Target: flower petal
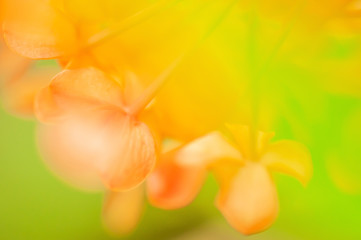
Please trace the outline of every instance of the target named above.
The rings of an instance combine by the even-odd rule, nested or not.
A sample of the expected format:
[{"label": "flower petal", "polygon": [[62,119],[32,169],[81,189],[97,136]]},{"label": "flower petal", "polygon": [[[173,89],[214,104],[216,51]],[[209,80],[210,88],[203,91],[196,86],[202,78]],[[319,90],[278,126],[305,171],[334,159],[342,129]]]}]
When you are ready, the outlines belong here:
[{"label": "flower petal", "polygon": [[[240,169],[234,178],[229,182],[230,184],[228,188],[222,188],[216,202],[217,206],[230,224],[239,231],[244,234],[253,234],[264,230],[271,225],[277,216],[278,212],[278,200],[275,186],[266,168],[257,163],[252,163]],[[222,182],[228,179],[219,179]]]},{"label": "flower petal", "polygon": [[270,169],[276,171],[284,173],[294,177],[299,180],[302,184],[306,185],[312,177],[312,163],[311,156],[307,148],[302,144],[295,141],[287,140],[282,140],[271,144],[268,147],[265,154],[262,157],[261,162]]},{"label": "flower petal", "polygon": [[147,182],[149,199],[152,204],[159,207],[167,209],[171,209],[183,207],[187,205],[195,198],[201,187],[206,177],[207,169],[212,167],[212,165],[225,160],[232,160],[236,162],[243,162],[240,152],[232,146],[222,134],[218,132],[214,132],[197,139],[183,146],[180,146],[169,152],[162,155],[161,160],[154,172],[149,177]]},{"label": "flower petal", "polygon": [[55,58],[64,55],[68,55],[74,52],[76,47],[76,30],[74,25],[61,12],[53,6],[50,0],[20,0],[16,1],[7,1],[7,15],[4,21],[3,28],[5,40],[10,47],[23,56],[35,59],[42,59]]},{"label": "flower petal", "polygon": [[151,204],[160,208],[167,209],[175,209],[183,207],[192,202],[200,190],[204,182],[206,175],[206,171],[203,167],[182,166],[174,162],[175,155],[178,153],[173,151],[161,157],[161,161],[154,171],[149,176],[147,179],[147,188],[148,198]]},{"label": "flower petal", "polygon": [[255,144],[254,148],[255,152],[251,152],[253,151],[252,140],[252,135],[251,137],[252,132],[250,127],[245,125],[227,125],[228,130],[229,129],[233,136],[241,151],[245,158],[250,159],[256,159],[261,155],[268,144],[270,140],[274,135],[273,131],[268,133],[268,132],[257,131],[253,134],[255,134],[254,138]]},{"label": "flower petal", "polygon": [[240,152],[231,144],[228,141],[221,133],[217,132],[213,132],[209,134],[195,140],[186,145],[178,150],[174,160],[177,164],[181,165],[186,166],[207,167],[216,162],[226,159],[230,159],[242,162],[244,161]]},{"label": "flower petal", "polygon": [[[32,62],[30,60],[20,56],[9,49],[7,48],[3,42],[2,36],[0,36],[0,81],[6,83],[8,83],[17,79],[21,77],[24,73],[30,66]],[[1,30],[0,29],[0,34],[2,34]]]},{"label": "flower petal", "polygon": [[56,122],[65,117],[67,114],[64,109],[61,108],[57,103],[55,99],[54,95],[52,91],[49,87],[48,87],[41,89],[36,95],[34,101],[34,112],[38,120],[43,123],[51,123]]},{"label": "flower petal", "polygon": [[[40,142],[40,146],[43,150],[45,159],[49,162],[53,169],[56,168],[73,184],[78,185],[77,182],[83,182],[83,173],[85,181],[90,180],[101,180],[109,189],[116,190],[128,190],[140,184],[151,171],[156,161],[156,153],[154,140],[147,126],[111,109],[104,108],[91,111],[74,116],[52,126],[49,126],[50,136],[44,138]],[[79,176],[76,175],[78,170]]]},{"label": "flower petal", "polygon": [[39,95],[36,101],[36,113],[40,120],[47,122],[52,120],[53,117],[57,115],[62,115],[71,112],[77,112],[91,108],[102,106],[106,106],[121,107],[122,103],[122,89],[118,83],[108,77],[101,71],[95,68],[81,68],[83,69],[69,70],[64,70],[54,77],[49,87],[43,90]]},{"label": "flower petal", "polygon": [[103,211],[103,222],[107,230],[112,234],[118,236],[126,234],[134,230],[136,227],[141,217],[143,211],[144,203],[144,188],[140,186],[125,192],[108,192],[104,202]]},{"label": "flower petal", "polygon": [[138,185],[145,180],[145,179],[154,167],[157,157],[156,145],[155,140],[149,128],[145,124],[126,117],[122,123],[116,124],[115,133],[118,137],[115,145],[113,144],[118,153],[110,163],[111,163],[102,175],[104,183],[112,190],[121,191],[130,189]]},{"label": "flower petal", "polygon": [[37,142],[40,153],[46,165],[61,179],[67,183],[77,188],[84,190],[96,191],[104,189],[96,168],[90,163],[92,155],[95,151],[91,149],[90,140],[86,141],[87,139],[83,136],[79,135],[77,131],[72,131],[77,127],[67,123],[60,125],[42,125],[37,128]]},{"label": "flower petal", "polygon": [[34,113],[34,106],[35,98],[38,93],[42,88],[48,84],[50,80],[55,74],[56,69],[49,68],[45,69],[37,69],[35,68],[28,71],[22,76],[15,80],[8,83],[4,85],[3,90],[3,95],[5,107],[12,113],[18,115],[22,117],[33,117]]},{"label": "flower petal", "polygon": [[118,83],[111,79],[103,72],[95,68],[84,68],[80,69],[70,70],[65,70],[58,74],[51,82],[50,87],[55,94],[63,96],[65,98],[71,98],[70,102],[71,101],[78,100],[103,103],[118,106],[122,106],[122,89]]}]

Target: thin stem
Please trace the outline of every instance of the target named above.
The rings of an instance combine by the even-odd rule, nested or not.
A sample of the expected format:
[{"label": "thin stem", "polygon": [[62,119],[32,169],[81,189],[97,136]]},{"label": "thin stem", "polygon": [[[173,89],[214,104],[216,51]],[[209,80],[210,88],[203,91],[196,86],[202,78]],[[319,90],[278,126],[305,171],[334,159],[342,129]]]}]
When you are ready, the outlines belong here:
[{"label": "thin stem", "polygon": [[250,71],[250,80],[251,78],[250,84],[251,100],[250,98],[251,104],[251,109],[250,113],[251,117],[250,121],[251,121],[249,138],[250,142],[250,158],[255,160],[257,158],[256,153],[256,147],[258,128],[257,130],[258,120],[259,96],[259,80],[257,76],[257,67],[258,65],[256,57],[256,50],[257,48],[256,43],[258,39],[257,32],[258,34],[258,26],[259,28],[258,17],[256,11],[258,0],[252,3],[250,14],[250,22],[248,32],[248,47],[247,45],[248,53],[248,59]]},{"label": "thin stem", "polygon": [[95,47],[102,43],[115,37],[124,32],[145,21],[163,11],[178,3],[180,0],[168,1],[170,0],[161,0],[150,6],[142,10],[127,18],[119,23],[96,34],[88,39],[85,46],[84,50]]},{"label": "thin stem", "polygon": [[132,104],[127,112],[131,115],[134,116],[136,115],[143,110],[154,97],[159,92],[161,88],[169,78],[174,71],[177,67],[183,60],[184,59],[184,55],[182,55],[175,60],[160,74],[144,92],[141,97],[140,97]]},{"label": "thin stem", "polygon": [[75,60],[74,59],[76,58],[71,58],[67,63],[64,68],[64,70],[67,70],[71,67]]},{"label": "thin stem", "polygon": [[[252,157],[257,158],[257,143],[259,111],[259,98],[260,82],[263,77],[268,71],[274,60],[282,47],[286,41],[289,35],[306,4],[307,0],[302,0],[296,8],[295,12],[274,47],[270,54],[261,66],[257,72],[256,63],[254,56],[250,56],[251,61],[250,62],[256,66],[251,66],[252,81],[251,82],[252,95],[251,100],[253,105],[251,115],[252,120],[252,124],[250,128],[251,132],[250,136],[251,146],[251,151]],[[256,31],[257,25],[257,21],[255,13],[256,9],[254,4],[253,8],[254,14],[252,19],[253,23],[250,32],[250,49],[255,50]],[[251,52],[250,55],[256,54],[255,52]]]},{"label": "thin stem", "polygon": [[260,74],[259,77],[260,77],[268,71],[270,66],[271,66],[272,62],[275,58],[279,52],[283,45],[285,43],[293,28],[300,15],[306,4],[307,0],[304,0],[299,3],[299,5],[296,9],[296,11],[289,23],[286,27],[284,32],[281,35],[279,39],[271,53],[261,68]]},{"label": "thin stem", "polygon": [[145,91],[130,107],[128,111],[129,114],[135,116],[139,114],[154,98],[162,87],[164,86],[167,81],[171,76],[179,65],[184,62],[185,59],[192,55],[217,28],[223,21],[229,13],[233,7],[239,0],[232,0],[230,3],[215,20],[201,37],[201,38],[196,41],[194,45],[187,49],[170,64],[153,82]]}]

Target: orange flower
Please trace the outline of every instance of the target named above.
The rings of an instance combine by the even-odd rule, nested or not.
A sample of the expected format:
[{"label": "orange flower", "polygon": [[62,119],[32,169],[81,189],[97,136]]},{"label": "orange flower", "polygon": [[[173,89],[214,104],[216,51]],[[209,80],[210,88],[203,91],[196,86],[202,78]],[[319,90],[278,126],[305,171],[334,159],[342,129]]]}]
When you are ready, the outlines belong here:
[{"label": "orange flower", "polygon": [[138,113],[129,113],[129,99],[125,99],[124,90],[121,85],[96,68],[85,68],[73,70],[65,70],[57,75],[52,81],[50,85],[41,92],[37,100],[36,112],[39,118],[46,122],[54,122],[54,126],[50,124],[45,132],[41,134],[41,149],[46,149],[45,158],[53,159],[56,168],[61,169],[69,165],[74,168],[79,170],[80,176],[68,176],[77,178],[81,181],[82,175],[87,176],[97,174],[107,187],[112,190],[128,190],[140,184],[150,172],[154,166],[157,156],[156,141],[148,126],[139,120]]},{"label": "orange flower", "polygon": [[[173,59],[168,66],[154,77],[138,77],[134,79],[134,75],[129,68],[123,69],[108,67],[101,64],[78,61],[74,64],[68,64],[67,69],[57,75],[52,81],[49,87],[41,91],[36,102],[36,112],[39,119],[43,122],[59,124],[60,130],[53,130],[65,136],[56,138],[64,143],[62,153],[57,150],[51,150],[57,154],[49,153],[50,158],[59,159],[54,162],[60,162],[63,158],[65,163],[72,158],[71,162],[79,162],[79,166],[86,166],[90,167],[90,172],[100,174],[107,187],[113,190],[124,190],[132,188],[141,183],[151,170],[155,163],[156,155],[156,142],[148,126],[141,121],[140,116],[143,111],[153,100],[166,103],[167,99],[155,99],[167,80],[172,77],[176,69],[183,63],[187,56],[192,54],[198,47],[210,34],[226,15],[232,5],[228,4],[220,15],[218,8],[216,18],[212,17],[213,24],[197,35],[196,40],[183,49],[179,55]],[[156,108],[165,114],[174,108],[167,106],[166,110],[155,103]],[[63,151],[77,143],[77,152],[74,156],[72,151]],[[208,107],[205,114],[200,115],[205,119],[210,111],[214,114],[214,110]],[[150,83],[145,90],[142,83],[151,79]],[[221,124],[224,117],[217,117],[217,124]],[[140,75],[147,74],[147,70],[142,71],[137,69]],[[185,133],[178,130],[179,135],[190,135],[193,133]],[[204,94],[209,98],[215,97],[205,91]],[[185,113],[182,119],[189,118],[189,113]],[[166,135],[163,127],[159,134]],[[234,96],[230,98],[224,98],[228,101],[234,100]],[[168,92],[174,92],[174,84],[171,91],[166,88]],[[49,150],[56,146],[48,146]],[[187,83],[193,83],[191,78]],[[95,65],[100,68],[89,67]],[[70,156],[63,157],[66,153]],[[235,0],[229,2],[235,4]],[[66,140],[68,134],[70,139]],[[226,107],[229,113],[230,108]],[[212,123],[211,128],[216,124]],[[223,85],[219,83],[215,86]],[[209,129],[201,130],[205,132]],[[69,144],[74,139],[74,143]]]},{"label": "orange flower", "polygon": [[[189,203],[197,195],[207,170],[213,172],[220,185],[220,192],[217,198],[216,205],[233,227],[245,234],[252,234],[263,230],[270,226],[277,216],[278,210],[278,203],[276,189],[270,173],[272,171],[281,172],[295,177],[304,184],[308,182],[312,174],[311,158],[306,148],[297,142],[286,140],[269,143],[272,133],[257,132],[253,137],[249,127],[233,125],[228,127],[231,133],[232,142],[218,132],[214,132],[173,150],[162,158],[159,165],[150,176],[147,185],[150,202],[157,206],[168,209],[181,207]],[[177,169],[177,174],[168,174],[173,169]]]}]

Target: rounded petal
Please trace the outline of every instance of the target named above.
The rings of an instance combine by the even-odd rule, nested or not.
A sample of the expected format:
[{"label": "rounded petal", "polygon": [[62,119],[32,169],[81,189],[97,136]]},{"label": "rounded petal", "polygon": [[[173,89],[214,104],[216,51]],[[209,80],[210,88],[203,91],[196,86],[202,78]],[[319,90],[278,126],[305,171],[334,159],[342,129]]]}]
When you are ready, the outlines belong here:
[{"label": "rounded petal", "polygon": [[77,188],[84,190],[96,191],[104,189],[99,177],[98,170],[90,164],[92,151],[91,146],[88,146],[90,140],[86,141],[85,137],[71,131],[76,127],[69,124],[57,125],[42,125],[38,127],[37,136],[38,149],[45,163],[50,169],[53,172],[65,182]]},{"label": "rounded petal", "polygon": [[156,153],[154,139],[146,125],[129,118],[118,112],[114,112],[114,110],[105,108],[71,117],[58,124],[49,126],[50,136],[40,141],[40,146],[44,154],[45,159],[64,176],[75,185],[83,180],[82,174],[85,181],[102,181],[105,186],[113,190],[127,190],[137,186],[143,181],[152,169],[156,161]]},{"label": "rounded petal", "polygon": [[271,144],[268,147],[265,154],[261,157],[261,162],[270,169],[276,171],[292,176],[299,180],[302,184],[306,185],[309,181],[311,179],[313,170],[311,156],[307,148],[302,144],[295,141],[287,140],[282,140]]},{"label": "rounded petal", "polygon": [[264,230],[269,227],[276,218],[278,213],[278,201],[276,189],[271,177],[266,168],[259,164],[255,163],[251,163],[240,169],[231,181],[228,179],[219,179],[220,182],[229,181],[228,187],[221,187],[221,191],[216,201],[217,206],[229,223],[237,230],[244,234],[253,234]]},{"label": "rounded petal", "polygon": [[130,189],[135,187],[145,180],[145,179],[154,167],[157,157],[156,144],[153,136],[149,128],[145,124],[126,117],[121,124],[116,124],[115,132],[110,133],[113,134],[117,134],[117,141],[115,145],[110,142],[115,147],[117,154],[110,159],[109,165],[102,175],[104,183],[112,190],[121,191]]},{"label": "rounded petal", "polygon": [[80,101],[97,102],[111,105],[120,106],[122,105],[122,89],[118,83],[112,79],[108,77],[105,73],[95,68],[86,68],[70,70],[65,70],[58,74],[51,82],[50,87],[55,94],[71,101],[79,100]]},{"label": "rounded petal", "polygon": [[49,87],[41,91],[36,100],[36,113],[40,120],[46,122],[52,121],[62,115],[65,115],[71,112],[78,112],[101,106],[106,106],[121,107],[122,103],[122,89],[118,83],[108,77],[100,70],[93,68],[81,68],[83,69],[68,70],[64,70],[54,77]]},{"label": "rounded petal", "polygon": [[188,167],[179,165],[173,161],[178,152],[173,152],[166,154],[162,157],[161,161],[154,171],[150,174],[146,181],[147,187],[148,198],[151,204],[157,207],[165,209],[175,209],[183,207],[192,202],[200,190],[204,182],[206,175],[206,171],[204,168],[188,166]]},{"label": "rounded petal", "polygon": [[[0,81],[6,83],[8,83],[22,76],[26,70],[30,67],[31,63],[31,60],[25,58],[20,56],[9,49],[4,45],[2,37],[0,35]],[[0,29],[0,34],[2,34],[1,30]]]},{"label": "rounded petal", "polygon": [[8,45],[14,50],[23,56],[35,59],[44,59],[55,58],[64,55],[69,55],[75,51],[77,42],[76,37],[76,30],[74,25],[65,16],[60,10],[55,8],[50,0],[20,0],[16,1],[7,1],[7,15],[3,24],[4,38]]},{"label": "rounded petal", "polygon": [[213,132],[209,134],[195,140],[186,145],[178,150],[176,155],[174,156],[174,160],[177,164],[185,166],[206,167],[218,161],[229,159],[242,162],[244,161],[241,154],[221,133],[217,132]]},{"label": "rounded petal", "polygon": [[141,217],[143,211],[144,201],[144,188],[140,186],[125,192],[108,192],[104,202],[103,209],[103,223],[108,231],[112,234],[119,236],[129,233],[135,229]]}]

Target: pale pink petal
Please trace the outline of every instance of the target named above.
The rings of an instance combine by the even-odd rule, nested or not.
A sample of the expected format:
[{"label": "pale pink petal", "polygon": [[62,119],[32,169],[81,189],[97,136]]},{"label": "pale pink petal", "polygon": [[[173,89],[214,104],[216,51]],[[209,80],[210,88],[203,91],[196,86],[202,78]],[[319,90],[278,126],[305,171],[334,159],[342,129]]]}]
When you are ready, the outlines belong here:
[{"label": "pale pink petal", "polygon": [[77,188],[84,190],[102,190],[103,186],[96,168],[90,164],[92,152],[87,152],[91,150],[91,146],[88,146],[85,137],[78,134],[76,130],[69,124],[62,124],[64,125],[53,126],[43,125],[38,127],[38,146],[42,157],[49,168],[59,177],[67,183]]},{"label": "pale pink petal", "polygon": [[144,189],[142,185],[131,190],[123,192],[108,192],[104,202],[103,211],[103,222],[106,228],[110,233],[114,235],[119,236],[130,233],[135,229],[137,225],[140,220],[143,210],[144,206]]},{"label": "pale pink petal", "polygon": [[217,132],[213,132],[209,134],[195,140],[187,144],[178,150],[177,154],[174,156],[174,160],[177,164],[181,165],[186,166],[207,167],[216,162],[227,159],[231,159],[242,162],[244,161],[241,154],[221,133]]},{"label": "pale pink petal", "polygon": [[217,179],[221,182],[226,181],[230,184],[222,185],[221,183],[221,191],[216,202],[217,206],[229,223],[237,230],[246,235],[256,233],[264,230],[272,224],[276,218],[278,213],[278,200],[274,182],[273,182],[267,169],[260,164],[256,163],[250,163],[239,169],[238,173],[231,179],[225,179],[228,177],[223,175],[223,179]]},{"label": "pale pink petal", "polygon": [[79,185],[87,185],[89,179],[90,185],[94,182],[102,181],[105,186],[113,190],[127,190],[137,186],[143,181],[152,169],[156,161],[156,153],[154,140],[149,130],[146,125],[131,119],[111,109],[103,108],[105,109],[97,109],[86,114],[71,117],[55,125],[48,126],[45,135],[40,135],[40,148],[44,152],[44,157],[50,164],[55,171],[59,172],[74,184],[85,183]]}]

